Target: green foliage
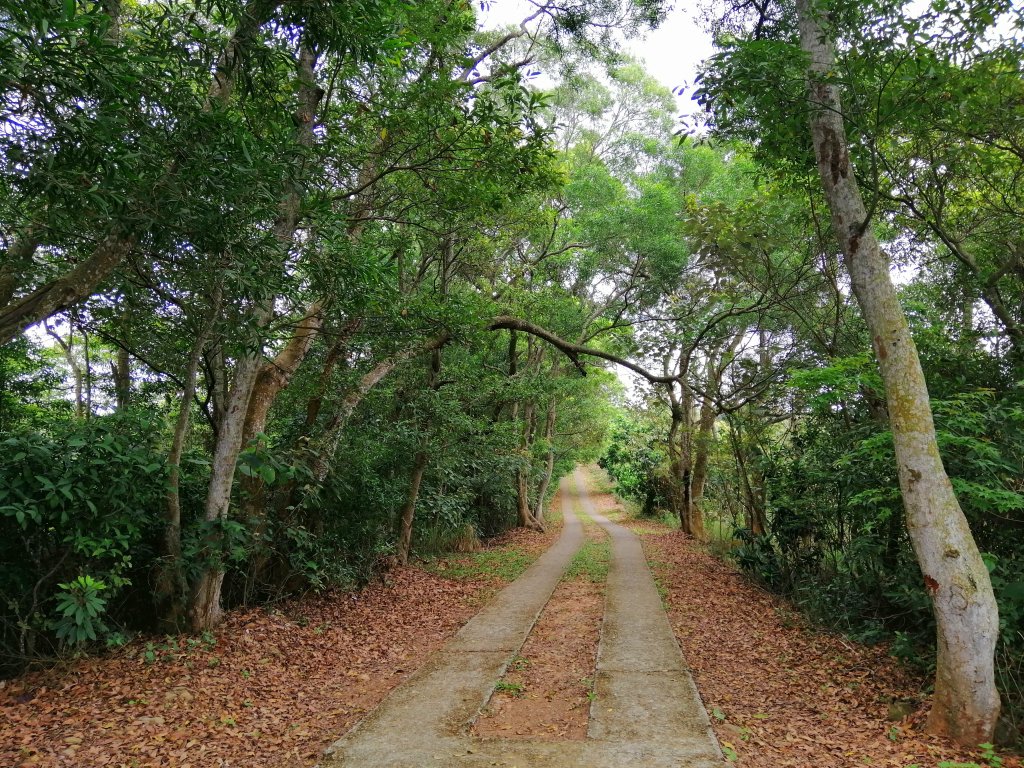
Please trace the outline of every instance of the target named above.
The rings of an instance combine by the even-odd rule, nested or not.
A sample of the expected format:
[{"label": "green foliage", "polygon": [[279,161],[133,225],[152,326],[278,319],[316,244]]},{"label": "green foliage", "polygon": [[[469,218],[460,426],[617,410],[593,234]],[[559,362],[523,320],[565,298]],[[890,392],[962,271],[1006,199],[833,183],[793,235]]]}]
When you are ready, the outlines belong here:
[{"label": "green foliage", "polygon": [[654,432],[653,424],[646,422],[630,411],[619,411],[611,425],[607,447],[598,462],[601,467],[606,470],[615,482],[615,493],[625,499],[633,500],[639,504],[644,515],[654,515],[657,509],[665,508],[664,484],[658,480],[667,459],[658,443],[662,438]]},{"label": "green foliage", "polygon": [[598,584],[602,584],[606,581],[611,557],[610,543],[606,540],[600,541],[593,541],[587,540],[573,557],[566,569],[563,578],[567,580],[576,579],[583,579]]},{"label": "green foliage", "polygon": [[[47,432],[8,433],[0,444],[0,579],[3,609],[3,653],[8,659],[22,655],[37,642],[43,651],[48,630],[56,630],[55,638],[77,646],[101,638],[112,629],[110,619],[121,622],[137,607],[134,584],[145,584],[154,561],[165,499],[160,421],[136,413],[71,422],[51,421]],[[183,507],[196,509],[205,467],[187,462],[182,484]],[[55,612],[61,617],[55,624],[51,619]]]},{"label": "green foliage", "polygon": [[100,592],[108,587],[101,581],[95,580],[88,576],[79,576],[73,582],[58,584],[56,611],[60,615],[54,624],[57,638],[71,645],[80,645],[87,641],[96,641],[100,632],[104,632],[107,628],[99,617],[105,612],[106,600],[100,596]]}]

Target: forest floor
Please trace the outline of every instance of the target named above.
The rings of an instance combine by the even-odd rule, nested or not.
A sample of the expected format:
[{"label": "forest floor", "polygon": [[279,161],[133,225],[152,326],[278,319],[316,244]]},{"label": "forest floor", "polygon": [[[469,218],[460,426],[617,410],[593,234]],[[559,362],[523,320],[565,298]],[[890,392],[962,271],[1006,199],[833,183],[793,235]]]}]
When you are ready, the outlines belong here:
[{"label": "forest floor", "polygon": [[[743,768],[882,766],[889,768],[961,768],[962,764],[989,766],[978,750],[964,750],[924,733],[929,701],[922,692],[928,682],[889,655],[885,646],[865,646],[808,624],[789,603],[768,593],[677,530],[657,521],[630,518],[608,489],[603,477],[591,472],[591,497],[598,511],[639,535],[669,612],[670,620],[722,747],[730,761]],[[1021,768],[1021,759],[1000,754],[1003,768]]]},{"label": "forest floor", "polygon": [[[501,587],[513,579],[558,537],[557,525],[544,535],[517,530],[474,555],[457,555],[389,573],[360,592],[311,596],[265,609],[233,612],[222,629],[204,638],[142,638],[106,656],[78,660],[0,684],[0,766],[177,766],[244,766],[286,768],[313,765],[325,747],[371,712],[393,688],[405,680]],[[629,519],[613,495],[600,492],[601,479],[592,473],[590,497],[598,511],[639,535],[666,603],[672,625],[727,757],[741,768],[855,766],[942,768],[944,762],[990,765],[976,752],[962,751],[923,732],[928,702],[923,692],[926,681],[903,668],[881,646],[866,647],[807,625],[789,604],[766,593],[674,529],[654,521]],[[547,607],[505,680],[507,696],[492,698],[493,711],[476,726],[506,737],[581,739],[585,733],[589,677],[579,671],[593,667],[601,584],[568,574]],[[554,708],[537,733],[518,709],[531,702],[522,691],[541,692],[532,698]],[[1019,759],[1003,755],[1003,768],[1022,768]],[[599,542],[601,534],[589,529],[587,537]],[[572,641],[571,666],[563,654]]]},{"label": "forest floor", "polygon": [[0,767],[43,766],[141,768],[145,766],[295,768],[314,764],[328,745],[376,707],[391,690],[407,678],[500,588],[514,579],[558,537],[557,524],[544,534],[517,530],[493,540],[482,553],[452,556],[416,567],[393,570],[360,592],[312,595],[264,609],[232,611],[224,625],[206,637],[143,637],[108,655],[77,660],[0,683]]}]

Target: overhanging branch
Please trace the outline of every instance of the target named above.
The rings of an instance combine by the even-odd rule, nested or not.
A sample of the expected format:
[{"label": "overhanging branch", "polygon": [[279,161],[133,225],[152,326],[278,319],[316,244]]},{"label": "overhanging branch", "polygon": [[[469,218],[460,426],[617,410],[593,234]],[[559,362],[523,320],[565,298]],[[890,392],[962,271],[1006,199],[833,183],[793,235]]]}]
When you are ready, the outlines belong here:
[{"label": "overhanging branch", "polygon": [[604,351],[571,343],[542,327],[521,319],[509,316],[499,316],[494,318],[488,326],[488,330],[502,330],[519,331],[532,335],[549,343],[568,357],[582,374],[587,373],[579,357],[584,356],[597,357],[624,367],[639,375],[652,383],[668,384],[677,381],[678,376],[659,376],[626,359]]}]

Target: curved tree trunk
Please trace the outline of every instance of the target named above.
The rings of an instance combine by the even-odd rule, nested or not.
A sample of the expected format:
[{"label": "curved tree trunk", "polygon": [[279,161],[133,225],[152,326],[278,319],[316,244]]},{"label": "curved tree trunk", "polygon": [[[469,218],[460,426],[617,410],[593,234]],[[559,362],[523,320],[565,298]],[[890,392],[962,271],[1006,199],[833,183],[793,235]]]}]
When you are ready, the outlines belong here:
[{"label": "curved tree trunk", "polygon": [[[93,294],[130,253],[135,244],[135,236],[116,225],[94,248],[89,255],[62,275],[16,300],[10,300],[15,291],[11,282],[18,274],[16,264],[0,278],[0,298],[6,299],[0,309],[0,345],[6,344],[31,325],[68,308]],[[243,10],[238,26],[220,54],[206,102],[207,110],[226,103],[234,91],[240,63],[244,60],[245,48],[252,43],[261,26],[269,19],[278,3],[265,0],[251,0]],[[119,2],[108,3],[112,21],[109,34],[116,40],[119,35],[118,20]],[[27,237],[21,248],[35,250],[34,238]],[[15,254],[20,259],[25,254]]]},{"label": "curved tree trunk", "polygon": [[[215,524],[227,518],[238,455],[244,445],[246,424],[249,420],[250,403],[263,367],[262,342],[255,351],[246,353],[238,362],[227,405],[218,431],[205,509],[207,523]],[[212,532],[205,548],[209,563],[196,582],[190,614],[195,630],[209,629],[221,620],[220,592],[225,573],[221,560],[219,536]],[[314,137],[314,116],[324,93],[317,85],[315,77],[316,54],[306,45],[301,44],[296,61],[296,74],[299,102],[292,118],[296,126],[295,141],[298,146],[310,146]],[[284,195],[273,228],[275,241],[284,252],[291,247],[298,229],[303,193],[299,181],[294,181]],[[307,349],[319,327],[319,306],[309,316],[304,331],[293,338],[297,348]],[[254,328],[264,328],[273,315],[273,301],[264,299],[253,312]],[[293,364],[297,367],[302,358],[300,354]],[[274,398],[268,398],[267,409]]]},{"label": "curved tree trunk", "polygon": [[988,573],[947,476],[938,449],[925,379],[908,325],[889,275],[889,264],[872,230],[850,160],[838,87],[830,78],[834,60],[832,47],[809,0],[797,0],[802,48],[810,57],[808,85],[811,107],[810,128],[819,172],[832,216],[833,228],[843,250],[855,295],[871,334],[885,388],[908,530],[937,621],[937,663],[934,700],[928,728],[971,746],[991,740],[1001,706],[994,679],[994,650],[998,635],[998,611]]}]

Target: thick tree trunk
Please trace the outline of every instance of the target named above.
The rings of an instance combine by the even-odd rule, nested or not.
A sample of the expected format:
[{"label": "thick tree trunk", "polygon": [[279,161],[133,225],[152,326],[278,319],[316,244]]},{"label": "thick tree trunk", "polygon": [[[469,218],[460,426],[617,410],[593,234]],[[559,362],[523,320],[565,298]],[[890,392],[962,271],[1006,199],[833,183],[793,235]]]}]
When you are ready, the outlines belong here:
[{"label": "thick tree trunk", "polygon": [[988,573],[947,476],[937,446],[928,392],[916,348],[889,274],[889,263],[873,233],[850,160],[838,88],[831,76],[834,62],[832,47],[809,0],[797,0],[802,47],[810,57],[809,76],[810,126],[819,172],[832,215],[833,228],[843,250],[855,295],[871,334],[884,383],[909,534],[922,571],[925,589],[932,601],[937,624],[937,663],[934,700],[928,727],[971,747],[991,740],[1001,706],[994,679],[994,650],[998,635],[998,611]]},{"label": "thick tree trunk", "polygon": [[[245,442],[247,425],[265,419],[274,397],[290,379],[290,373],[282,378],[280,388],[273,390],[278,382],[272,373],[264,393],[274,393],[262,401],[250,419],[250,405],[263,368],[262,343],[257,351],[245,354],[237,364],[231,391],[217,436],[205,509],[206,522],[212,525],[227,518],[238,457]],[[220,592],[225,573],[220,558],[218,536],[213,535],[206,548],[209,563],[196,583],[191,610],[193,627],[197,630],[209,629],[221,620]],[[324,92],[317,87],[315,76],[316,56],[309,47],[301,45],[297,57],[298,106],[292,117],[296,127],[295,141],[298,146],[310,146],[314,136],[314,116]],[[273,230],[277,244],[285,252],[293,244],[298,227],[303,193],[300,182],[296,181],[283,197]],[[320,306],[315,304],[300,325],[300,330],[286,347],[288,363],[294,372],[320,327]],[[273,315],[272,301],[264,300],[253,313],[254,327],[263,328]],[[222,85],[219,64],[214,89]],[[232,58],[228,63],[232,71],[237,65]]]},{"label": "thick tree trunk", "polygon": [[765,511],[761,505],[755,484],[751,480],[747,465],[745,453],[740,437],[737,433],[735,420],[730,425],[729,433],[734,456],[740,478],[743,494],[743,505],[746,518],[745,522],[752,535],[761,536],[765,534],[767,528]]},{"label": "thick tree trunk", "polygon": [[669,497],[673,511],[680,521],[680,531],[687,535],[695,535],[692,517],[692,489],[693,447],[691,418],[692,402],[692,395],[686,383],[680,383],[681,395],[676,397],[673,383],[669,385],[671,420],[669,438],[670,460]]},{"label": "thick tree trunk", "polygon": [[[255,351],[245,355],[237,364],[232,384],[218,432],[216,444],[211,464],[211,476],[207,492],[204,514],[207,523],[213,527],[226,519],[229,509],[237,460],[243,446],[244,425],[249,402],[262,361],[261,351]],[[221,540],[215,532],[211,532],[204,547],[206,563],[193,591],[190,615],[193,629],[197,631],[210,629],[218,624],[222,617],[220,597],[225,571],[222,563]],[[257,324],[263,326],[269,318],[270,309],[264,308],[258,312]]]},{"label": "thick tree trunk", "polygon": [[117,229],[101,241],[89,256],[61,277],[46,284],[17,300],[11,302],[0,311],[0,345],[8,343],[29,326],[69,308],[92,293],[106,279],[128,254],[135,241]]},{"label": "thick tree trunk", "polygon": [[[316,301],[297,324],[291,338],[273,360],[264,363],[257,376],[249,402],[243,430],[242,445],[247,445],[265,431],[270,409],[280,393],[288,386],[317,336],[322,325],[322,305]],[[260,520],[255,534],[257,539],[264,529],[265,504],[264,483],[260,477],[248,476],[241,479],[246,516],[251,519]],[[265,563],[255,563],[252,572],[257,578]]]},{"label": "thick tree trunk", "polygon": [[421,483],[428,464],[428,453],[424,450],[420,450],[416,454],[407,497],[400,514],[397,547],[397,557],[400,565],[404,566],[408,564],[411,547],[415,510]]},{"label": "thick tree trunk", "polygon": [[679,437],[683,423],[683,416],[681,408],[670,388],[671,404],[671,416],[670,429],[668,435],[669,464],[668,491],[667,496],[672,513],[680,522],[681,529],[685,534],[685,522],[686,518],[680,481],[684,470]]}]

